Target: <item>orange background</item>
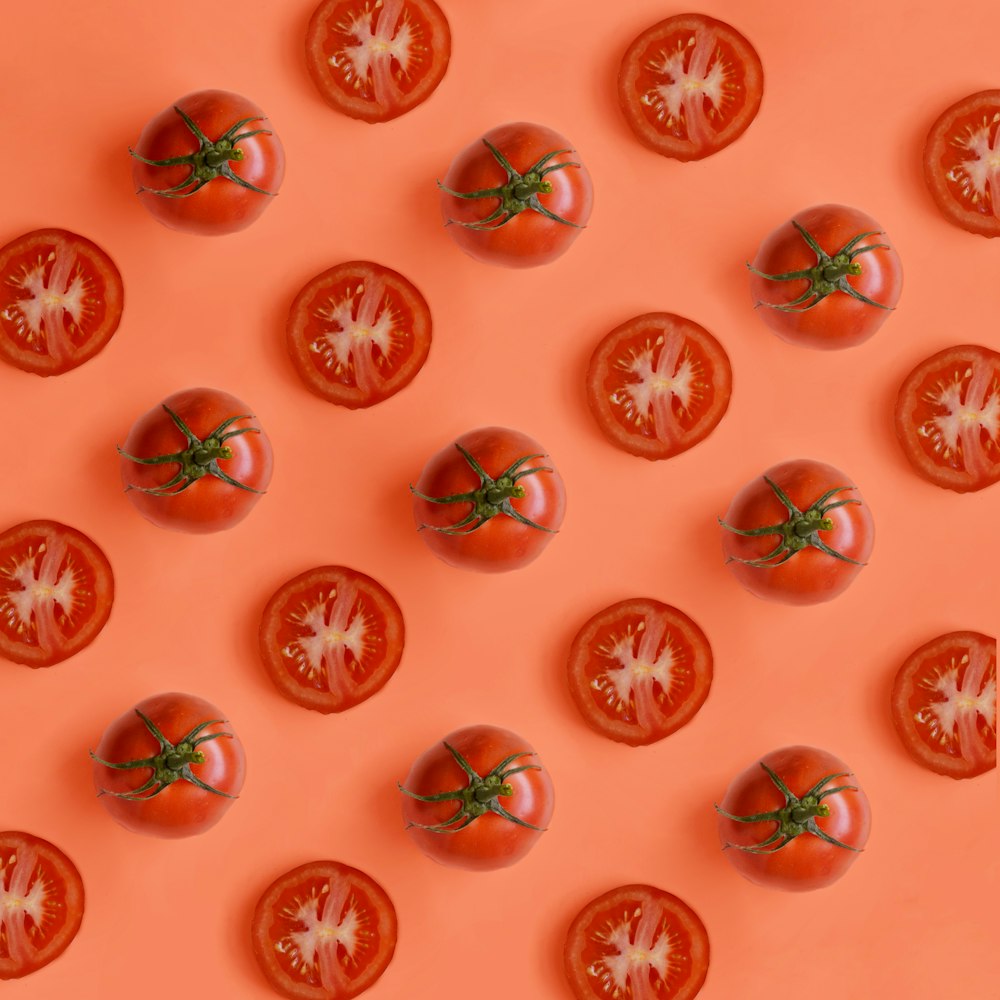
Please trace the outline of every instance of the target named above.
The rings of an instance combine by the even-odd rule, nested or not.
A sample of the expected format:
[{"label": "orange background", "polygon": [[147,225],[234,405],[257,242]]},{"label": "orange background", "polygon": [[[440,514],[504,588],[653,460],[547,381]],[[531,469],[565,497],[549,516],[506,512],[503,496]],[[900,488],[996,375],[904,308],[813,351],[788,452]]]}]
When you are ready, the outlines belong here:
[{"label": "orange background", "polygon": [[[100,243],[118,263],[127,287],[122,328],[101,356],[65,376],[44,381],[0,364],[0,419],[5,432],[0,527],[46,516],[88,532],[112,559],[119,593],[108,627],[87,651],[49,671],[2,664],[2,825],[50,838],[78,863],[89,896],[82,931],[61,960],[3,991],[20,999],[212,996],[258,1000],[273,996],[251,957],[247,927],[255,899],[277,874],[312,858],[338,858],[372,873],[394,898],[401,927],[396,957],[370,998],[569,998],[560,967],[565,927],[588,899],[622,882],[648,882],[683,896],[708,925],[713,955],[704,1000],[773,998],[776,991],[831,997],[985,998],[995,991],[996,775],[958,783],[920,769],[899,746],[886,707],[891,679],[905,655],[935,634],[964,627],[996,634],[997,488],[962,497],[926,484],[905,464],[890,423],[901,378],[931,351],[968,340],[996,348],[996,244],[954,229],[937,214],[919,174],[924,133],[945,105],[995,85],[1000,10],[982,1],[947,12],[928,0],[837,5],[835,13],[792,2],[717,0],[700,8],[737,26],[759,50],[767,79],[759,118],[736,144],[702,163],[676,164],[640,147],[615,106],[619,55],[642,28],[681,9],[650,0],[505,4],[442,0],[453,32],[452,66],[428,104],[386,126],[352,122],[323,105],[305,71],[301,45],[313,2],[35,3],[5,5],[1,243],[43,225],[72,229]],[[812,742],[846,759],[867,789],[875,816],[870,846],[842,882],[820,893],[786,896],[744,883],[720,854],[712,807],[734,774],[770,748]],[[477,576],[438,563],[413,531],[407,487],[430,454],[465,430],[494,422],[522,429],[545,444],[567,480],[566,525],[539,561],[514,575]],[[138,837],[116,826],[94,798],[87,755],[108,722],[144,696],[171,689],[194,692],[223,707],[248,749],[248,782],[239,802],[209,834],[177,843]],[[557,786],[552,828],[523,863],[496,874],[453,872],[422,857],[404,835],[395,788],[416,755],[452,729],[482,720],[516,730],[537,747]],[[833,463],[855,479],[874,511],[878,532],[872,561],[842,598],[812,609],[769,605],[742,591],[722,564],[716,519],[737,489],[772,463],[801,455]],[[289,168],[280,197],[247,232],[214,240],[175,233],[152,221],[132,194],[127,149],[147,120],[182,94],[209,86],[242,92],[265,108],[285,145]],[[214,537],[178,536],[145,523],[121,493],[115,449],[136,417],[171,392],[196,385],[218,386],[251,403],[276,448],[274,485],[243,525]],[[554,266],[519,273],[465,258],[441,227],[435,183],[458,150],[494,124],[519,118],[545,123],[571,138],[593,175],[596,205],[589,229]],[[763,236],[798,209],[831,200],[872,213],[892,236],[905,268],[901,306],[870,343],[832,355],[784,345],[752,313],[744,265]],[[587,729],[565,691],[564,656],[577,627],[602,606],[640,594],[679,605],[708,632],[716,657],[715,686],[697,719],[665,742],[640,750],[612,744]],[[299,383],[283,350],[284,316],[299,287],[320,270],[349,258],[372,258],[408,275],[431,303],[435,337],[427,367],[406,391],[371,411],[348,412],[315,398]],[[383,693],[339,718],[306,712],[279,696],[256,659],[256,625],[267,598],[287,577],[327,561],[375,575],[400,601],[409,631],[402,666]],[[731,410],[711,438],[681,457],[655,465],[613,449],[590,419],[582,387],[589,352],[604,333],[632,315],[661,308],[694,318],[718,336],[734,363]]]}]

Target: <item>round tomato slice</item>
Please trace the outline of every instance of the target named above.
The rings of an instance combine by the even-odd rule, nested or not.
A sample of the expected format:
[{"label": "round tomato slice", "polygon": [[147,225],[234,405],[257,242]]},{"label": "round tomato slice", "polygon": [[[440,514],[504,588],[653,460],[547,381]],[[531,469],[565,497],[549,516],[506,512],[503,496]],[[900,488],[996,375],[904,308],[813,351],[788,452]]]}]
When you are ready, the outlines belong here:
[{"label": "round tomato slice", "polygon": [[709,964],[709,941],[705,926],[691,907],[677,896],[650,885],[633,884],[610,890],[587,904],[576,917],[569,928],[564,951],[564,965],[567,978],[577,1000],[689,1000],[697,995],[705,981]]},{"label": "round tomato slice", "polygon": [[943,350],[926,359],[909,374],[900,388],[895,407],[895,422],[897,437],[908,459],[919,474],[935,485],[958,492],[977,491],[1000,481],[1000,353],[981,346],[961,345]]},{"label": "round tomato slice", "polygon": [[973,777],[995,768],[997,763],[996,718],[997,669],[997,643],[995,638],[971,631],[956,631],[935,638],[921,646],[907,658],[895,677],[891,702],[894,725],[907,750],[915,760],[932,771],[958,779]]},{"label": "round tomato slice", "polygon": [[409,384],[423,366],[430,348],[432,323],[429,308],[420,291],[401,274],[373,262],[355,261],[340,264],[314,277],[299,293],[292,305],[287,324],[287,344],[292,363],[307,387],[322,398],[351,409],[368,407],[388,398]]},{"label": "round tomato slice", "polygon": [[37,520],[22,523],[0,533],[0,656],[33,667],[47,667],[66,659],[89,645],[104,627],[110,614],[114,595],[114,581],[111,566],[103,551],[82,532],[55,521]]},{"label": "round tomato slice", "polygon": [[708,331],[693,321],[668,313],[649,313],[632,319],[613,330],[598,345],[591,358],[587,380],[588,404],[600,427],[611,442],[631,454],[652,460],[670,458],[701,442],[717,426],[728,408],[732,386],[732,369],[724,348]]},{"label": "round tomato slice", "polygon": [[29,232],[0,249],[0,357],[17,368],[41,376],[59,375],[79,366],[101,351],[118,328],[123,308],[124,292],[121,275],[112,259],[104,250],[86,238],[64,230],[50,229]]},{"label": "round tomato slice", "polygon": [[394,906],[383,888],[365,872],[335,861],[315,861],[296,867],[273,882],[258,901],[252,921],[252,941],[255,956],[268,982],[279,994],[292,1000],[343,1000],[362,994],[384,973],[392,958],[397,938],[397,922]]},{"label": "round tomato slice", "polygon": [[312,15],[306,37],[306,58],[309,74],[326,103],[350,117],[372,123],[385,122],[402,115],[425,101],[441,82],[447,70],[451,46],[450,29],[445,16],[434,0],[324,0]]},{"label": "round tomato slice", "polygon": [[260,623],[259,640],[261,657],[273,682],[286,697],[302,706],[325,713],[339,712],[363,702],[383,687],[395,671],[401,659],[404,642],[404,622],[400,608],[390,593],[376,579],[342,566],[322,566],[303,573],[285,583],[269,600]]},{"label": "round tomato slice", "polygon": [[635,746],[650,744],[663,738],[690,722],[708,696],[713,674],[713,657],[709,641],[698,625],[680,610],[650,598],[637,598],[616,603],[593,616],[576,635],[571,646],[568,666],[570,689],[575,703],[592,729],[614,740]]},{"label": "round tomato slice", "polygon": [[763,70],[758,54],[749,41],[729,25],[702,14],[687,13],[671,17],[651,26],[637,37],[624,54],[618,78],[619,103],[627,121],[641,142],[653,151],[681,161],[699,160],[719,151],[741,136],[757,115],[763,92]]},{"label": "round tomato slice", "polygon": [[78,933],[84,911],[84,889],[81,877],[73,862],[59,849],[47,841],[27,833],[8,831],[0,833],[0,980],[20,978],[36,971],[59,957]]}]

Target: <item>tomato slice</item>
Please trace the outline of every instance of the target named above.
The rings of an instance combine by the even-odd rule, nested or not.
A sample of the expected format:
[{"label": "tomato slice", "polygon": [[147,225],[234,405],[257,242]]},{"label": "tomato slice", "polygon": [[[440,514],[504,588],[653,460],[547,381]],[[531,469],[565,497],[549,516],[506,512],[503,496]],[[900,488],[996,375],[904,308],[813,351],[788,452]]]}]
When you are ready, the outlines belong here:
[{"label": "tomato slice", "polygon": [[431,341],[431,319],[428,305],[418,289],[402,275],[381,265],[362,261],[342,263],[314,277],[299,293],[290,310],[287,326],[287,345],[294,367],[309,389],[323,398],[351,409],[368,407],[389,398],[411,382],[427,359]]},{"label": "tomato slice", "polygon": [[444,14],[432,0],[326,0],[313,13],[306,35],[306,56],[309,73],[325,101],[337,110],[353,118],[372,123],[385,122],[402,115],[425,101],[441,82],[447,70],[451,48],[450,29]]},{"label": "tomato slice", "polygon": [[730,25],[702,14],[689,13],[671,17],[649,27],[635,39],[624,55],[617,80],[620,108],[639,140],[657,153],[682,161],[698,160],[720,151],[742,135],[757,115],[763,92],[763,71],[759,56],[749,41]]},{"label": "tomato slice", "polygon": [[65,230],[47,229],[26,233],[0,249],[0,357],[21,370],[42,376],[58,375],[77,367],[101,352],[118,327],[125,299],[121,274],[108,254],[90,240]]},{"label": "tomato slice", "polygon": [[995,638],[971,631],[957,631],[936,637],[919,648],[908,657],[895,677],[891,702],[893,719],[897,732],[913,758],[932,771],[958,779],[973,777],[995,768],[997,763],[996,735],[997,645]]},{"label": "tomato slice", "polygon": [[252,939],[255,956],[270,985],[280,994],[292,1000],[345,1000],[366,991],[384,972],[392,959],[397,937],[397,922],[394,906],[383,888],[364,872],[336,861],[316,861],[299,866],[281,876],[268,887],[256,906],[252,924]]},{"label": "tomato slice", "polygon": [[895,408],[896,434],[905,454],[918,473],[933,484],[962,493],[980,490],[1000,480],[1000,353],[981,346],[961,345],[940,351],[920,363],[905,379],[899,391]]},{"label": "tomato slice", "polygon": [[587,379],[587,397],[591,411],[608,440],[631,454],[653,460],[673,457],[703,440],[717,426],[728,408],[732,386],[732,369],[726,352],[713,335],[693,321],[668,313],[650,313],[633,318],[610,332],[598,345],[591,358]]},{"label": "tomato slice", "polygon": [[611,890],[594,899],[584,907],[571,924],[565,944],[564,963],[567,978],[577,1000],[690,1000],[699,992],[706,978],[709,962],[709,941],[705,926],[691,907],[677,896],[649,885],[633,884]]},{"label": "tomato slice", "polygon": [[57,847],[45,840],[24,832],[0,831],[0,980],[20,978],[38,970],[62,954],[78,932],[84,912],[84,889],[81,877],[73,862]]},{"label": "tomato slice", "polygon": [[0,533],[0,656],[33,667],[47,667],[74,655],[92,642],[107,622],[113,601],[114,583],[111,566],[102,550],[82,532],[55,521],[37,520],[20,524]]},{"label": "tomato slice", "polygon": [[925,181],[938,208],[948,221],[969,232],[988,237],[1000,236],[1000,104],[1000,90],[987,90],[970,95],[945,110],[933,124],[925,141],[923,163]]},{"label": "tomato slice", "polygon": [[654,599],[636,598],[616,603],[593,616],[578,632],[571,646],[568,665],[570,691],[579,710],[592,728],[609,738],[635,746],[656,742],[685,725],[694,717],[708,696],[713,674],[713,657],[708,638],[696,623],[682,611]]},{"label": "tomato slice", "polygon": [[261,656],[272,680],[285,696],[302,706],[325,713],[340,712],[368,699],[385,685],[400,663],[404,642],[404,622],[400,608],[390,593],[379,582],[360,572],[341,566],[322,566],[303,573],[285,583],[269,600],[262,618],[259,635]]}]

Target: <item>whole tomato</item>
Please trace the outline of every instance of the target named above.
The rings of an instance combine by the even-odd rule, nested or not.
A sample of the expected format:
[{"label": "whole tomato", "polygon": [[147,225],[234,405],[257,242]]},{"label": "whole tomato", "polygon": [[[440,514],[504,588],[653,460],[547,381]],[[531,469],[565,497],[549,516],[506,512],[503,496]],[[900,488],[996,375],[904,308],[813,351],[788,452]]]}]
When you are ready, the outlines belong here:
[{"label": "whole tomato", "polygon": [[201,235],[221,235],[241,231],[257,219],[278,192],[284,175],[285,158],[280,138],[268,127],[268,119],[257,105],[241,95],[221,90],[206,90],[185,95],[148,122],[131,151],[132,175],[140,201],[153,217],[170,228]]},{"label": "whole tomato", "polygon": [[270,443],[262,429],[254,423],[251,408],[232,395],[212,388],[195,388],[173,394],[136,421],[119,453],[121,474],[128,498],[144,518],[158,526],[191,533],[205,533],[228,529],[241,521],[251,510],[270,483],[273,461]]},{"label": "whole tomato", "polygon": [[486,427],[466,433],[429,459],[415,486],[411,485],[414,519],[424,541],[437,556],[450,565],[489,573],[519,569],[537,558],[560,527],[565,511],[565,489],[560,476],[537,441],[518,431],[497,427]]},{"label": "whole tomato", "polygon": [[554,805],[554,787],[531,745],[510,730],[481,724],[454,731],[417,758],[401,786],[403,817],[412,840],[424,854],[443,865],[481,872],[510,866],[524,857],[538,840],[552,816]]},{"label": "whole tomato", "polygon": [[200,834],[214,826],[231,807],[244,784],[245,756],[241,742],[229,726],[220,709],[197,696],[180,693],[165,693],[145,699],[107,726],[96,751],[91,751],[93,780],[102,804],[117,823],[132,831],[165,838],[178,838]]},{"label": "whole tomato", "polygon": [[864,848],[870,832],[871,816],[868,799],[843,761],[824,750],[806,746],[790,746],[767,753],[734,778],[720,804],[716,806],[718,831],[727,858],[741,875],[756,884],[789,891],[808,891],[828,886],[844,875]]}]

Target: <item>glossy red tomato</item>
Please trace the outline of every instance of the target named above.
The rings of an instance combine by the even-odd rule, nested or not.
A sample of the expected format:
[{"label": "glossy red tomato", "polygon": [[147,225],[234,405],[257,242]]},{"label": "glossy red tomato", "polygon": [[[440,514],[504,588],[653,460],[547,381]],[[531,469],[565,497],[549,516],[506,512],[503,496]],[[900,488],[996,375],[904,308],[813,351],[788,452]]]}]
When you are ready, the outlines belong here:
[{"label": "glossy red tomato", "polygon": [[313,82],[326,102],[348,116],[371,123],[390,121],[424,102],[442,81],[450,61],[451,38],[447,18],[433,0],[323,0],[312,16],[306,34],[306,64]]},{"label": "glossy red tomato", "polygon": [[352,261],[334,267],[316,276],[300,291],[291,308],[287,323],[287,348],[296,371],[308,387],[320,397],[351,409],[367,407],[389,398],[410,383],[425,363],[431,344],[431,315],[425,299],[416,287],[402,275],[377,263]]},{"label": "glossy red tomato", "polygon": [[895,728],[908,752],[919,763],[937,773],[958,779],[977,776],[995,768],[997,763],[997,745],[996,741],[997,645],[995,638],[971,631],[957,631],[936,637],[915,650],[900,667],[893,684],[891,707]]},{"label": "glossy red tomato", "polygon": [[705,926],[693,909],[679,897],[652,886],[632,884],[613,889],[594,899],[583,908],[570,925],[564,949],[565,974],[576,1000],[690,1000],[697,995],[705,981],[709,965],[709,940]]},{"label": "glossy red tomato", "polygon": [[234,803],[243,785],[245,774],[244,748],[219,708],[196,696],[180,693],[166,693],[144,699],[108,725],[95,751],[91,751],[93,781],[101,802],[110,815],[127,830],[164,838],[178,838],[201,834],[216,824]]},{"label": "glossy red tomato", "polygon": [[17,368],[41,376],[61,375],[91,359],[105,347],[118,327],[123,308],[124,292],[121,275],[112,259],[103,249],[82,236],[58,228],[29,232],[0,248],[0,357]]},{"label": "glossy red tomato", "polygon": [[243,96],[222,90],[207,90],[186,94],[148,122],[131,152],[132,176],[140,201],[153,217],[170,228],[201,235],[224,235],[245,229],[261,215],[281,186],[285,166],[283,146],[260,107]]},{"label": "glossy red tomato", "polygon": [[260,897],[253,916],[251,931],[254,954],[265,977],[276,992],[290,1000],[348,1000],[367,990],[385,971],[393,956],[398,931],[395,908],[383,888],[365,872],[335,861],[315,861],[297,867],[277,878]]},{"label": "glossy red tomato", "polygon": [[652,460],[673,457],[700,442],[712,432],[727,410],[732,388],[732,369],[724,348],[708,331],[693,321],[668,313],[650,313],[633,318],[610,332],[599,344],[591,357],[587,379],[587,402],[600,427],[610,441],[627,452]]},{"label": "glossy red tomato", "polygon": [[531,267],[550,263],[565,253],[586,225],[592,209],[593,194],[590,176],[568,139],[546,126],[520,122],[497,126],[458,153],[439,188],[441,209],[450,236],[467,254],[483,262],[517,268]]},{"label": "glossy red tomato", "polygon": [[1000,90],[987,90],[970,95],[946,109],[933,124],[926,139],[923,155],[924,177],[934,202],[948,221],[969,232],[988,237],[1000,236],[1000,191],[998,187],[997,161],[1000,144]]},{"label": "glossy red tomato", "polygon": [[807,891],[826,887],[841,878],[855,861],[868,840],[871,824],[869,800],[845,763],[827,751],[807,746],[790,746],[767,753],[734,778],[720,804],[716,806],[718,831],[727,858],[742,876],[755,884],[788,891]]},{"label": "glossy red tomato", "polygon": [[538,442],[519,431],[490,426],[466,433],[428,460],[415,486],[411,485],[414,518],[421,536],[431,550],[449,565],[486,572],[500,572],[522,568],[539,556],[558,530],[564,517],[566,500],[563,480]]},{"label": "glossy red tomato", "polygon": [[0,831],[0,980],[17,979],[33,973],[60,956],[78,933],[84,912],[84,886],[76,866],[60,849],[43,839],[24,832]]},{"label": "glossy red tomato", "polygon": [[713,657],[709,641],[698,625],[684,612],[654,599],[638,598],[618,602],[595,615],[579,630],[571,645],[568,664],[570,693],[589,726],[611,739],[633,745],[646,745],[661,739],[690,722],[707,698],[712,681]]},{"label": "glossy red tomato", "polygon": [[383,687],[395,671],[401,659],[404,641],[404,621],[397,602],[381,584],[364,574],[342,566],[322,566],[303,573],[285,583],[269,600],[260,623],[259,638],[260,654],[271,679],[285,696],[298,704],[324,713],[339,712],[363,702]]},{"label": "glossy red tomato", "polygon": [[13,526],[0,534],[0,656],[33,667],[47,667],[66,659],[89,645],[101,631],[109,618],[114,596],[114,580],[111,565],[102,550],[82,532],[56,521],[36,520]]},{"label": "glossy red tomato", "polygon": [[825,204],[800,211],[766,237],[749,267],[751,293],[759,317],[784,341],[802,346],[827,350],[851,347],[868,340],[883,325],[900,298],[903,278],[900,258],[879,223],[867,214],[848,206]]},{"label": "glossy red tomato", "polygon": [[425,855],[446,866],[479,871],[505,868],[524,858],[544,832],[554,809],[554,787],[530,743],[511,731],[488,725],[474,725],[453,732],[422,754],[414,763],[405,781],[401,784],[403,817],[412,840]]},{"label": "glossy red tomato", "polygon": [[982,346],[960,345],[938,352],[920,363],[905,379],[899,391],[895,407],[895,425],[897,437],[909,461],[920,475],[935,485],[961,493],[980,490],[1000,480],[1000,353]]},{"label": "glossy red tomato", "polygon": [[757,53],[749,41],[730,25],[702,14],[688,13],[670,17],[649,27],[636,38],[625,52],[618,75],[618,98],[624,116],[640,141],[654,152],[682,161],[698,160],[720,151],[742,135],[757,115],[763,92],[763,69]]},{"label": "glossy red tomato", "polygon": [[119,448],[121,477],[128,498],[145,519],[161,527],[192,533],[209,533],[230,528],[243,520],[264,493],[270,481],[273,464],[271,446],[266,434],[256,423],[251,409],[237,398],[217,389],[199,388],[177,392],[139,418],[132,427],[123,446]]},{"label": "glossy red tomato", "polygon": [[869,508],[848,476],[826,463],[801,458],[774,466],[739,490],[721,522],[723,549],[729,568],[744,587],[758,597],[794,605],[807,605],[827,601],[841,594],[861,571],[872,551],[874,540],[874,522]]}]

